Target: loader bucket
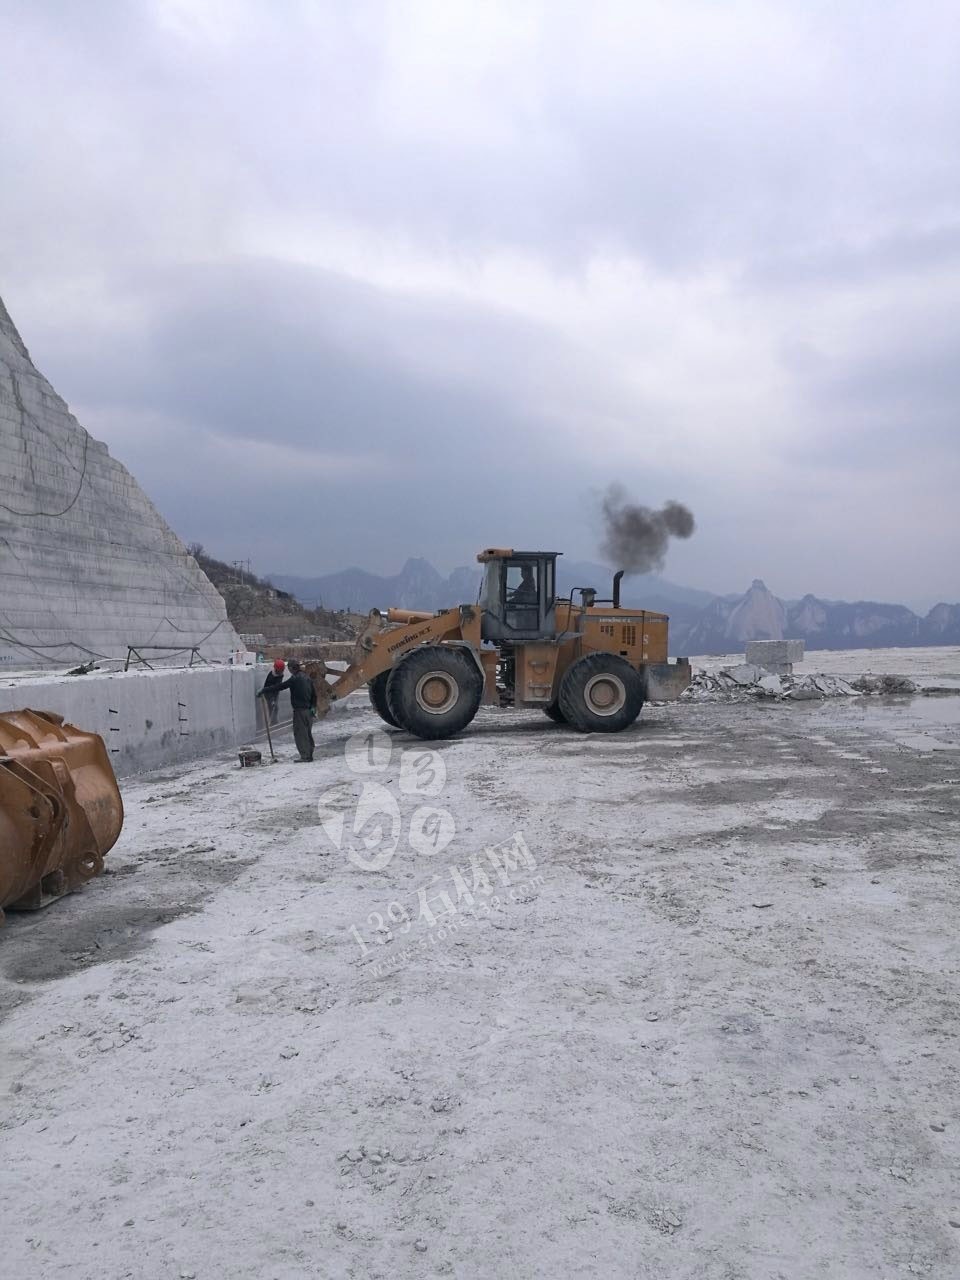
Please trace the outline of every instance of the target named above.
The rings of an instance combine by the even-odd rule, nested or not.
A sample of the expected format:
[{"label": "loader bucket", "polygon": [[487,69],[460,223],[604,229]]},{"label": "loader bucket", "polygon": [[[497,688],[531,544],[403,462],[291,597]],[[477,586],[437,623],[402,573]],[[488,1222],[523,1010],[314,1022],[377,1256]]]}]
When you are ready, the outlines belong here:
[{"label": "loader bucket", "polygon": [[[317,660],[305,660],[302,665],[304,671],[312,681],[317,694],[316,716],[318,720],[322,719],[329,713],[331,704],[330,688],[326,678],[329,671],[324,661]],[[329,674],[339,675],[340,671],[334,671]]]},{"label": "loader bucket", "polygon": [[80,730],[53,713],[25,710],[0,714],[0,922],[4,906],[22,910],[38,908],[63,895],[72,892],[102,871],[104,855],[115,845],[123,823],[122,799],[103,740],[98,735]]},{"label": "loader bucket", "polygon": [[676,700],[691,685],[692,673],[689,660],[685,658],[678,658],[672,661],[645,664],[645,700],[655,702]]}]

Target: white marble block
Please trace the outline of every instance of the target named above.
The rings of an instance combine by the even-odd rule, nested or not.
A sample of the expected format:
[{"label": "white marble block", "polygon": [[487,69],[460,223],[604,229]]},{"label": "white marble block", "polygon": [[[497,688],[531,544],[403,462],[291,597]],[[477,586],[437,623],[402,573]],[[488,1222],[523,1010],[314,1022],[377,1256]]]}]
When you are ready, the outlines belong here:
[{"label": "white marble block", "polygon": [[745,657],[747,662],[763,668],[767,671],[780,675],[792,674],[793,663],[802,661],[804,656],[804,640],[788,639],[786,640],[758,641],[747,642],[745,650]]}]

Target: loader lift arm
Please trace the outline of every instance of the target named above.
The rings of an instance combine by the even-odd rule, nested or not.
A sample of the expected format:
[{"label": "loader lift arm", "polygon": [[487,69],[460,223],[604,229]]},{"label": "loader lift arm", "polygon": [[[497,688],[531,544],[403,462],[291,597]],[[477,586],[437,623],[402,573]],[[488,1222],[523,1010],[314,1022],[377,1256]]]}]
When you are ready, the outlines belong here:
[{"label": "loader lift arm", "polygon": [[332,702],[341,700],[392,667],[403,657],[421,645],[451,644],[466,649],[473,655],[480,646],[481,614],[476,607],[463,604],[433,615],[399,610],[388,612],[387,622],[396,617],[412,620],[385,627],[383,615],[377,610],[372,610],[365,628],[358,638],[351,663],[332,684],[326,684],[326,698],[323,688],[318,688],[318,719],[326,715]]}]

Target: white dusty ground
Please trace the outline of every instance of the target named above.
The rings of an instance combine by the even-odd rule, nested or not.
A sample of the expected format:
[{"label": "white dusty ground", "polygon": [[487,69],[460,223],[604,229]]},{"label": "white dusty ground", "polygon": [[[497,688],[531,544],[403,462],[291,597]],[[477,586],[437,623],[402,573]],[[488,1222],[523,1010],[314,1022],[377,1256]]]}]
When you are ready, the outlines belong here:
[{"label": "white dusty ground", "polygon": [[[0,1212],[4,1276],[106,1280],[122,1277],[655,1277],[742,1280],[960,1275],[960,1045],[958,1040],[960,697],[647,708],[635,729],[617,737],[580,737],[533,713],[483,713],[464,737],[439,747],[447,782],[437,796],[420,745],[397,733],[386,769],[375,753],[344,758],[347,735],[380,724],[356,698],[319,726],[317,762],[296,767],[286,738],[281,765],[241,771],[225,758],[125,783],[126,825],[105,877],[37,916],[11,916],[0,936]],[[404,818],[400,848],[379,872],[354,865],[375,857],[377,817],[351,830],[363,783],[384,786]],[[409,848],[410,819],[423,806],[448,810],[457,830],[437,856]],[[434,911],[457,897],[449,865],[463,867],[474,906],[403,931],[404,907],[417,917],[421,887]],[[483,849],[520,831],[536,867],[500,860],[504,885]],[[421,851],[450,821],[422,812],[412,828]],[[345,818],[340,850],[319,823],[317,800],[337,785],[324,810],[331,835]],[[375,927],[395,900],[393,934]],[[471,853],[501,903],[490,905]]]}]

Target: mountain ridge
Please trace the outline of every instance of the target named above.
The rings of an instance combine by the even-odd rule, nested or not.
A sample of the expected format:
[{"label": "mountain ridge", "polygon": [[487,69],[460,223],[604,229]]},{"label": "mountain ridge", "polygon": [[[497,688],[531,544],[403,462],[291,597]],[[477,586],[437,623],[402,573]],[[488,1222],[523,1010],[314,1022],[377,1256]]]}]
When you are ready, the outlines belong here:
[{"label": "mountain ridge", "polygon": [[[397,575],[380,575],[355,567],[316,577],[272,573],[265,575],[272,583],[296,596],[305,606],[365,612],[374,607],[384,609],[389,606],[434,610],[476,601],[482,572],[480,566],[459,566],[445,577],[423,558],[409,557]],[[625,604],[658,608],[667,603],[683,612],[692,608],[696,614],[714,598],[712,593],[675,584],[654,573],[624,579],[622,596]],[[561,557],[557,563],[557,584],[561,595],[578,586],[594,586],[602,597],[612,591],[613,570],[589,561],[566,561]]]},{"label": "mountain ridge", "polygon": [[740,652],[748,640],[802,638],[807,649],[884,648],[960,643],[960,604],[938,603],[923,617],[903,605],[863,600],[852,602],[823,600],[808,592],[798,601],[782,602],[758,578],[742,597],[717,597],[690,626],[671,627],[672,648],[691,653]]},{"label": "mountain ridge", "polygon": [[[851,602],[822,599],[809,592],[798,600],[781,600],[756,578],[744,594],[715,595],[650,574],[623,579],[622,603],[670,614],[671,653],[739,652],[750,639],[802,638],[808,649],[911,646],[960,643],[960,604],[937,603],[923,616],[903,605],[865,600]],[[296,596],[305,606],[364,613],[373,608],[395,607],[434,610],[476,601],[482,571],[479,566],[460,566],[444,577],[427,559],[411,556],[397,575],[377,575],[355,567],[313,578],[282,574],[267,575],[272,583]],[[612,591],[612,570],[593,561],[565,561],[561,557],[557,563],[558,592],[566,596],[576,586],[594,586],[602,598]]]}]

